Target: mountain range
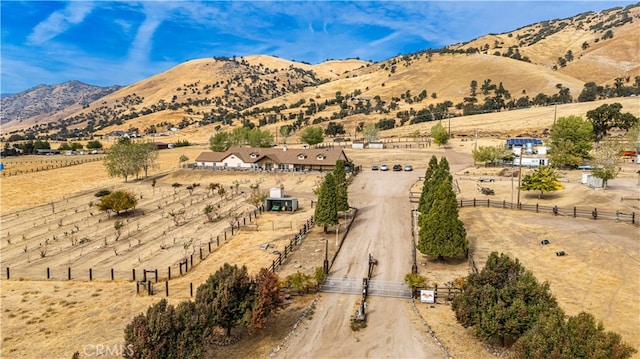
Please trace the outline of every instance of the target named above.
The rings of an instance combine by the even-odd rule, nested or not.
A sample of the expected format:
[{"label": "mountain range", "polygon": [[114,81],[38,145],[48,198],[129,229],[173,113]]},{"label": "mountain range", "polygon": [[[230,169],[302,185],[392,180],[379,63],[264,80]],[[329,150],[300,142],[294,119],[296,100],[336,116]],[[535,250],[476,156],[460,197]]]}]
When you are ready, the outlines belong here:
[{"label": "mountain range", "polygon": [[1,109],[2,135],[4,139],[36,138],[42,136],[61,138],[87,137],[118,131],[157,133],[173,128],[210,133],[239,125],[272,129],[288,124],[295,130],[314,125],[325,127],[332,123],[341,125],[347,133],[355,133],[365,123],[375,123],[386,128],[456,116],[640,94],[640,3],[626,7],[579,14],[570,18],[544,21],[501,34],[489,34],[464,43],[453,44],[438,50],[428,49],[415,53],[401,55],[376,63],[356,59],[334,60],[313,65],[262,55],[229,58],[219,57],[192,60],[128,86],[97,87],[74,81],[52,86],[41,85],[20,93],[2,97]]}]

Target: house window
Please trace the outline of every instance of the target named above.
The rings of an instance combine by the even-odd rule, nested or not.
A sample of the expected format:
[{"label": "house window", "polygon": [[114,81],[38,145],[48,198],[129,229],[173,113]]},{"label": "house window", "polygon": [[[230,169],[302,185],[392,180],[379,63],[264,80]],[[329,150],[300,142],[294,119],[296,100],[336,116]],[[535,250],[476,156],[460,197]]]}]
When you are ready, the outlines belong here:
[{"label": "house window", "polygon": [[300,154],[296,157],[300,160],[304,160],[307,156],[303,154]]},{"label": "house window", "polygon": [[251,152],[250,157],[255,159],[256,157],[257,159],[258,155],[257,153],[252,153]]},{"label": "house window", "polygon": [[315,158],[318,160],[323,160],[327,157],[323,155],[319,155]]}]

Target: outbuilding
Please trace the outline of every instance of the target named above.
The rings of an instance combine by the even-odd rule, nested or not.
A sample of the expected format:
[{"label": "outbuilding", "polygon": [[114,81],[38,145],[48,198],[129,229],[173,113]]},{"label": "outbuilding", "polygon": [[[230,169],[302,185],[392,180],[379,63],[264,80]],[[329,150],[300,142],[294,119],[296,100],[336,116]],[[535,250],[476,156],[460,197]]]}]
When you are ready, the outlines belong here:
[{"label": "outbuilding", "polygon": [[265,201],[265,206],[268,211],[288,211],[292,212],[298,210],[298,202],[297,198],[284,196],[282,188],[275,187],[270,189],[270,193],[269,197]]}]

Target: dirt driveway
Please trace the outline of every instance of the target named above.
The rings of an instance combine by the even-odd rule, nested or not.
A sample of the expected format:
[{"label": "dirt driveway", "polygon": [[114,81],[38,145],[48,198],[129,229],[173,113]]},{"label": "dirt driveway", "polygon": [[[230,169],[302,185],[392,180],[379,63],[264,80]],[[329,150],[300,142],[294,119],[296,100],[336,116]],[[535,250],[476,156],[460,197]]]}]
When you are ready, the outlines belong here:
[{"label": "dirt driveway", "polygon": [[[412,358],[416,357],[439,358],[444,356],[430,338],[411,309],[408,300],[397,298],[369,297],[367,311],[367,327],[358,331],[353,331],[350,326],[350,318],[354,314],[361,299],[360,295],[322,293],[315,310],[316,314],[309,320],[305,321],[276,356],[282,358],[341,358],[374,357]],[[402,282],[405,275],[411,271],[411,205],[408,199],[408,190],[424,171],[418,170],[413,172],[373,171],[367,169],[356,177],[350,188],[350,204],[359,209],[358,215],[329,274],[331,277],[355,279],[361,279],[367,275],[369,252],[379,261],[373,272],[373,280]]]}]

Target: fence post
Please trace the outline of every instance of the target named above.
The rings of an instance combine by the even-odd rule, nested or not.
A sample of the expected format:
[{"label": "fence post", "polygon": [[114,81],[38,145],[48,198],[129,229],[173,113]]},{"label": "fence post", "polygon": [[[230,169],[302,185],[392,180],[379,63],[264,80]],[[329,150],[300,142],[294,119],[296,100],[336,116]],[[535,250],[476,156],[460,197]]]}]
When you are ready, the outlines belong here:
[{"label": "fence post", "polygon": [[473,207],[476,207],[476,200],[474,197],[473,202]]},{"label": "fence post", "polygon": [[539,213],[539,205],[540,204],[536,203],[536,213]]},{"label": "fence post", "polygon": [[487,206],[489,209],[490,205],[490,199],[487,199]]},{"label": "fence post", "polygon": [[68,267],[68,280],[71,280],[71,267]]},{"label": "fence post", "polygon": [[113,282],[114,278],[114,270],[112,267],[110,271],[111,273],[111,279]]},{"label": "fence post", "polygon": [[7,279],[10,279],[10,268],[8,267],[6,267],[6,271]]},{"label": "fence post", "polygon": [[89,280],[92,281],[92,268],[89,268]]},{"label": "fence post", "polygon": [[460,202],[460,206],[462,209],[463,205],[463,201],[461,198]]},{"label": "fence post", "polygon": [[147,281],[147,291],[149,296],[152,295],[153,295],[152,289],[152,285],[150,281]]},{"label": "fence post", "polygon": [[200,259],[202,262],[203,257],[203,253],[202,248],[199,248]]},{"label": "fence post", "polygon": [[596,209],[595,207],[592,213],[593,219],[597,219],[598,215],[597,211],[597,207]]},{"label": "fence post", "polygon": [[227,237],[227,233],[225,229],[224,234],[224,240],[226,243]]},{"label": "fence post", "polygon": [[193,297],[193,284],[194,283],[190,282],[190,296]]},{"label": "fence post", "polygon": [[47,279],[50,279],[50,269],[51,268],[47,267],[47,272],[46,270],[47,274]]},{"label": "fence post", "polygon": [[190,257],[190,266],[193,267],[193,254],[191,254]]},{"label": "fence post", "polygon": [[211,242],[208,242],[208,250],[210,254],[211,252]]},{"label": "fence post", "polygon": [[573,212],[573,217],[576,218],[577,214],[577,209],[574,205]]},{"label": "fence post", "polygon": [[243,217],[243,225],[246,225],[246,217]]},{"label": "fence post", "polygon": [[171,278],[171,266],[168,266],[168,272],[167,270],[168,276],[168,280],[172,279]]},{"label": "fence post", "polygon": [[[635,212],[632,212],[631,217],[631,223],[634,224],[635,224]],[[7,274],[8,272],[8,267],[7,269]]]},{"label": "fence post", "polygon": [[169,295],[169,282],[167,281],[165,281],[165,291],[167,298]]},{"label": "fence post", "polygon": [[136,275],[135,268],[133,268],[132,271],[132,281],[136,281]]},{"label": "fence post", "polygon": [[158,280],[158,271],[159,270],[155,269],[155,281],[157,284]]},{"label": "fence post", "polygon": [[503,209],[506,208],[506,200],[503,200],[503,206],[502,207]]},{"label": "fence post", "polygon": [[217,246],[218,248],[220,246],[219,241],[219,236],[218,234],[216,238]]},{"label": "fence post", "polygon": [[553,207],[553,213],[556,217],[558,214],[558,209],[557,205]]}]

